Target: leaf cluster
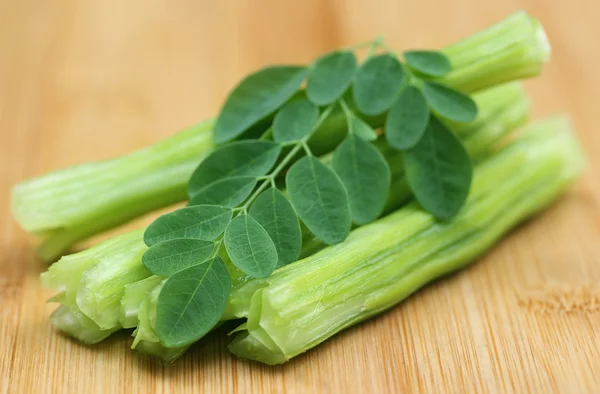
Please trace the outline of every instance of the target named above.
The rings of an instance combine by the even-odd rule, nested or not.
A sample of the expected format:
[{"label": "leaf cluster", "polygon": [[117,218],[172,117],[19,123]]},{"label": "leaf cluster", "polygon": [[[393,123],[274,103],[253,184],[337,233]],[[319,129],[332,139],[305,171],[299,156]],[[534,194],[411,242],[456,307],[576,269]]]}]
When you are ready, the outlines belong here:
[{"label": "leaf cluster", "polygon": [[[431,51],[404,52],[405,65],[390,51],[379,52],[376,46],[361,65],[352,50],[339,50],[323,55],[309,66],[278,66],[265,68],[248,76],[231,92],[222,108],[214,129],[214,139],[220,146],[201,162],[193,174],[188,185],[189,206],[162,216],[148,227],[144,239],[149,248],[142,259],[145,267],[156,275],[168,277],[159,295],[157,307],[157,334],[163,344],[169,347],[186,345],[200,338],[217,324],[224,311],[232,284],[226,260],[248,276],[262,278],[269,276],[274,270],[299,259],[302,243],[301,221],[319,239],[328,244],[342,242],[349,234],[352,224],[361,225],[375,220],[383,211],[391,183],[389,164],[373,142],[379,137],[367,118],[385,113],[384,133],[388,144],[403,153],[408,184],[423,207],[438,218],[446,219],[456,214],[468,194],[472,173],[470,160],[460,141],[449,131],[440,119],[469,123],[477,115],[477,107],[469,97],[434,81],[451,71],[451,65],[442,53]],[[337,146],[329,164],[312,155],[308,141],[327,117],[335,110],[345,113],[348,132],[346,138]],[[247,134],[256,124],[270,124],[259,139],[247,139]],[[285,180],[285,190],[279,190],[276,180]]]}]

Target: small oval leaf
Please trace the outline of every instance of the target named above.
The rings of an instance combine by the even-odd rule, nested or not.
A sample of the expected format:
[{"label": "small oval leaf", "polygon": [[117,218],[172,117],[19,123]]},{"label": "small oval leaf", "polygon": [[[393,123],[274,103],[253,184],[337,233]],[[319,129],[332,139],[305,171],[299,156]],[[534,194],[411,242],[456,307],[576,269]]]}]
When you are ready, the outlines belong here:
[{"label": "small oval leaf", "polygon": [[156,244],[148,249],[143,256],[142,260],[145,267],[152,273],[159,276],[169,276],[182,270],[201,263],[207,260],[215,249],[214,242],[195,239],[173,239]]},{"label": "small oval leaf", "polygon": [[277,113],[274,118],[273,125],[273,136],[275,141],[279,143],[285,143],[291,141],[298,141],[306,137],[310,136],[317,122],[319,115],[319,109],[307,100],[303,98],[299,98],[284,105]]},{"label": "small oval leaf", "polygon": [[213,183],[198,191],[192,198],[189,203],[190,206],[199,205],[218,205],[233,208],[240,204],[250,195],[257,183],[257,178],[249,176],[236,176],[238,177],[225,178]]},{"label": "small oval leaf", "polygon": [[373,128],[361,119],[354,114],[350,114],[347,120],[350,133],[355,135],[361,138],[366,141],[373,141],[377,139],[377,134]]},{"label": "small oval leaf", "polygon": [[286,186],[293,205],[298,215],[315,236],[328,244],[333,244],[341,242],[348,236],[351,225],[351,217],[347,193],[338,176],[328,167],[312,156],[307,156],[296,162],[290,169],[286,176]]},{"label": "small oval leaf", "polygon": [[254,219],[250,216],[246,215],[240,215],[232,220],[225,231],[224,242],[227,252],[233,264],[242,271],[251,277],[262,278],[269,276],[273,271],[277,265],[278,259],[277,251],[273,242],[265,229]]},{"label": "small oval leaf", "polygon": [[473,168],[469,155],[457,137],[438,120],[432,116],[425,134],[418,144],[405,152],[404,158],[406,177],[408,185],[423,208],[439,219],[449,219],[456,215],[464,203],[468,195],[472,178]]},{"label": "small oval leaf", "polygon": [[281,267],[295,261],[299,258],[302,244],[302,237],[300,225],[297,215],[292,206],[282,192],[275,188],[270,188],[259,195],[255,202],[251,206],[249,213],[267,232],[274,243],[278,256],[277,268]]},{"label": "small oval leaf", "polygon": [[228,270],[222,260],[218,256],[202,264],[196,265],[175,273],[166,280],[158,297],[156,315],[156,333],[164,347],[181,347],[195,342],[211,330],[219,321],[225,310],[232,285]]},{"label": "small oval leaf", "polygon": [[429,120],[430,112],[426,101],[420,91],[415,87],[409,86],[400,94],[390,109],[385,125],[385,133],[388,143],[393,147],[400,150],[405,150],[415,145],[421,138],[425,132]]},{"label": "small oval leaf", "polygon": [[357,69],[357,61],[353,52],[349,51],[336,51],[320,57],[315,63],[314,68],[311,70],[306,89],[306,93],[309,100],[315,104],[321,106],[329,104],[341,97],[348,88]]},{"label": "small oval leaf", "polygon": [[147,228],[144,234],[144,241],[146,245],[151,246],[164,241],[181,238],[192,239],[199,239],[207,241],[212,241],[224,231],[232,217],[232,210],[226,207],[207,205],[199,205],[190,207],[182,208],[159,217]]},{"label": "small oval leaf", "polygon": [[215,142],[219,144],[236,138],[254,124],[266,116],[272,113],[290,98],[297,91],[308,74],[308,69],[304,67],[292,66],[268,67],[251,74],[241,81],[232,91],[227,98],[217,119],[213,133]]},{"label": "small oval leaf", "polygon": [[188,196],[193,197],[207,186],[222,179],[240,176],[249,176],[256,177],[265,175],[273,166],[277,160],[281,150],[281,146],[271,141],[253,140],[245,140],[233,142],[215,150],[201,162],[192,175],[188,185]]},{"label": "small oval leaf", "polygon": [[402,65],[397,58],[389,54],[380,54],[372,57],[365,61],[356,74],[353,85],[353,98],[359,110],[366,115],[377,115],[390,108],[403,84],[404,78],[404,73]]},{"label": "small oval leaf", "polygon": [[360,225],[370,222],[377,218],[383,211],[389,191],[391,180],[390,169],[385,159],[378,149],[370,143],[350,134],[338,147],[334,152],[332,160],[332,167],[339,176],[347,191],[353,221]]},{"label": "small oval leaf", "polygon": [[430,107],[441,117],[458,122],[468,123],[472,121],[476,118],[478,109],[476,103],[467,95],[440,84],[432,82],[425,82],[423,89],[423,93]]},{"label": "small oval leaf", "polygon": [[445,75],[451,71],[451,64],[448,58],[442,53],[438,51],[422,50],[413,50],[404,52],[404,57],[409,67],[418,72],[429,76],[440,77]]}]

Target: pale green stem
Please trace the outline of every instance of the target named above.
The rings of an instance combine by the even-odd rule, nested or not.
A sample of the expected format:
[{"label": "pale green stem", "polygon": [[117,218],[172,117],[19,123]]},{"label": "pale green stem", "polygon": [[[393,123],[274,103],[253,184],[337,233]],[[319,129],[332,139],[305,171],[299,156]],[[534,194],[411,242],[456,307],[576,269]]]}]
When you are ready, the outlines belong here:
[{"label": "pale green stem", "polygon": [[[101,329],[79,309],[87,311],[104,327],[116,325],[110,328],[131,327],[137,324],[138,311],[144,298],[142,293],[147,290],[146,279],[139,282],[126,282],[118,277],[128,278],[138,275],[150,275],[143,268],[141,256],[146,249],[143,239],[143,229],[111,239],[77,254],[66,256],[49,268],[49,272],[42,274],[42,282],[45,286],[70,294],[69,306],[78,314],[84,317],[98,329]],[[475,147],[488,152],[498,136],[507,134],[525,121],[528,114],[528,101],[519,83],[512,83],[474,96],[480,108],[480,114],[475,122],[476,127],[461,125],[449,125],[459,136],[465,139],[466,145]],[[410,195],[404,179],[400,156],[381,139],[377,143],[378,147],[388,159],[393,170],[393,186],[388,205],[388,212],[409,199]],[[322,243],[306,236],[303,249],[303,255],[311,254],[323,247]],[[247,280],[241,273],[230,266],[232,276],[237,285]],[[232,298],[226,316],[234,316],[238,298]],[[472,138],[476,138],[482,145],[468,144]],[[228,261],[227,255],[222,254],[223,260]],[[92,269],[97,263],[101,268]],[[85,272],[86,282],[82,281]],[[113,282],[118,288],[107,282]],[[55,300],[62,303],[62,298]],[[514,116],[515,111],[521,115]]]},{"label": "pale green stem", "polygon": [[[477,168],[473,192],[465,207],[455,219],[447,222],[436,222],[414,203],[374,223],[355,230],[344,243],[327,248],[313,256],[280,269],[270,277],[260,281],[264,285],[252,294],[242,293],[245,298],[252,297],[246,311],[248,318],[244,332],[236,337],[229,348],[236,355],[270,364],[282,363],[324,341],[336,333],[395,305],[430,281],[465,266],[499,240],[503,234],[553,201],[575,180],[582,167],[582,153],[563,118],[558,118],[542,123],[497,155]],[[490,183],[494,186],[485,191],[485,183]],[[496,178],[497,182],[489,181],[489,177]]]}]

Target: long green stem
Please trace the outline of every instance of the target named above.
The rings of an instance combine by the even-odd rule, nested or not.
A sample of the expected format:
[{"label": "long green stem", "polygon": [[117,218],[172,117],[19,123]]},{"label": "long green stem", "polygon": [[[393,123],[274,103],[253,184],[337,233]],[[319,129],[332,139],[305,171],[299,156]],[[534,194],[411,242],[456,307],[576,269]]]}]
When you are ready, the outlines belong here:
[{"label": "long green stem", "polygon": [[480,32],[443,49],[443,53],[450,59],[452,70],[449,74],[440,79],[440,81],[463,91],[472,92],[487,86],[491,86],[508,81],[526,78],[539,74],[544,63],[548,60],[551,50],[546,34],[540,22],[521,11],[506,18],[502,21]]},{"label": "long green stem", "polygon": [[[212,149],[211,131],[213,123],[211,119],[140,151],[112,160],[84,164],[29,180],[15,186],[12,192],[12,210],[17,220],[24,229],[41,237],[42,243],[37,253],[44,259],[50,261],[59,257],[73,244],[110,228],[117,226],[152,210],[186,199],[186,185],[192,172],[204,156]],[[549,48],[543,30],[538,22],[524,13],[518,13],[480,33],[443,49],[453,65],[453,71],[441,81],[466,92],[473,92],[508,81],[537,75],[548,56]],[[309,141],[312,153],[318,156],[331,151],[345,135],[346,124],[344,111],[337,105]],[[385,115],[364,119],[374,127],[381,127]]]},{"label": "long green stem", "polygon": [[245,314],[248,319],[243,333],[237,336],[229,348],[236,355],[270,364],[281,363],[317,345],[336,333],[395,305],[427,283],[447,273],[463,267],[494,244],[501,236],[518,223],[548,205],[572,183],[582,169],[582,154],[564,119],[556,118],[534,126],[528,133],[476,169],[474,188],[467,204],[457,218],[448,222],[436,222],[414,204],[402,209],[375,223],[356,229],[344,243],[327,248],[313,256],[280,269],[270,277],[261,281],[262,286],[251,293],[240,291],[247,300]]},{"label": "long green stem", "polygon": [[145,213],[186,199],[186,185],[192,172],[200,161],[212,148],[212,121],[207,121],[142,150],[112,160],[88,163],[72,167],[21,183],[15,186],[12,192],[12,210],[15,217],[24,229],[41,237],[43,241],[37,253],[45,260],[53,260],[78,241],[128,221]]}]

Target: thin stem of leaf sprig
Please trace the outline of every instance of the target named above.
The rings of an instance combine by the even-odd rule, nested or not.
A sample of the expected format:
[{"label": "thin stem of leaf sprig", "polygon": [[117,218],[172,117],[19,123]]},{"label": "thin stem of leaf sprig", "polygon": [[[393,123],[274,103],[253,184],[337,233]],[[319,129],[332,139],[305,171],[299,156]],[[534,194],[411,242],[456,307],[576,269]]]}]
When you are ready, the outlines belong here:
[{"label": "thin stem of leaf sprig", "polygon": [[[287,146],[293,146],[290,151],[281,161],[270,174],[256,179],[265,181],[253,193],[246,201],[241,208],[245,213],[257,197],[270,185],[275,188],[275,180],[280,174],[290,163],[292,159],[296,156],[300,149],[304,149],[307,155],[311,156],[312,154],[307,142],[311,134],[318,129],[331,113],[336,104],[331,104],[321,113],[307,135],[297,141],[288,141],[283,144]],[[299,113],[298,115],[304,115],[304,113]]]},{"label": "thin stem of leaf sprig", "polygon": [[[296,155],[305,144],[304,142],[300,143],[296,143],[290,151],[272,172],[266,176],[257,177],[257,180],[262,181],[261,185],[255,190],[242,206],[232,209],[235,214],[235,217],[248,214],[248,210],[251,205],[256,199],[268,186],[275,187],[275,180],[277,177]],[[224,239],[222,236],[215,244],[212,256],[210,257],[214,258],[219,255],[219,253],[223,245]]]},{"label": "thin stem of leaf sprig", "polygon": [[260,194],[262,192],[270,185],[273,186],[276,178],[286,167],[290,162],[297,154],[304,145],[303,143],[296,143],[290,151],[285,157],[278,165],[268,176],[262,177],[264,181],[258,188],[247,200],[242,207],[242,210],[246,211]]},{"label": "thin stem of leaf sprig", "polygon": [[396,57],[400,57],[399,53],[395,50],[388,46],[382,39],[379,45],[380,47],[390,54],[396,56]]},{"label": "thin stem of leaf sprig", "polygon": [[374,40],[371,40],[352,45],[349,46],[344,48],[344,50],[355,51],[366,48],[374,48],[372,47],[377,46],[383,41],[384,37],[381,35]]},{"label": "thin stem of leaf sprig", "polygon": [[385,45],[384,42],[384,36],[380,36],[371,42],[368,53],[367,52],[366,58],[369,58],[373,56],[379,48],[381,48]]}]

